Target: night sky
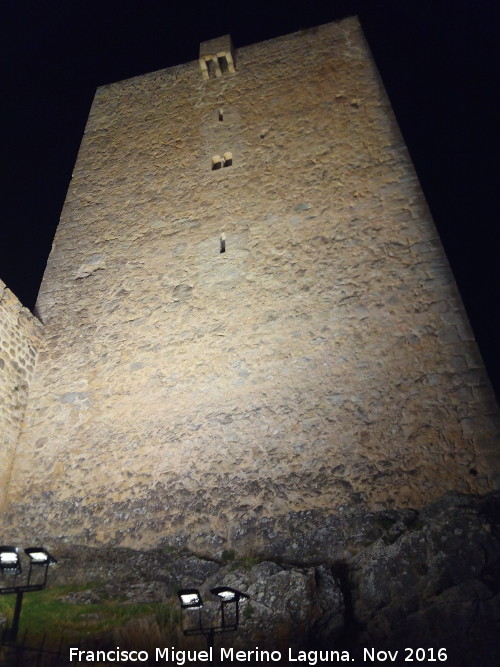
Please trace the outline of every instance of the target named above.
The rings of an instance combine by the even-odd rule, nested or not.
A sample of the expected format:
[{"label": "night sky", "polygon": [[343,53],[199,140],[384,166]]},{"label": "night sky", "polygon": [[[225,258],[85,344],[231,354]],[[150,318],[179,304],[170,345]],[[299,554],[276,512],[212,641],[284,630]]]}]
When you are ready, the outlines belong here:
[{"label": "night sky", "polygon": [[157,0],[4,0],[0,9],[2,144],[2,233],[0,239],[0,276],[27,307],[33,308],[96,86],[197,59],[199,42],[230,32],[236,48],[358,13],[391,100],[451,264],[493,384],[500,396],[500,355],[497,351],[500,326],[500,236],[496,198],[500,185],[497,175],[498,147],[494,139],[500,117],[497,65],[499,59],[500,13],[498,0],[289,0],[285,2],[242,0],[205,2]]}]

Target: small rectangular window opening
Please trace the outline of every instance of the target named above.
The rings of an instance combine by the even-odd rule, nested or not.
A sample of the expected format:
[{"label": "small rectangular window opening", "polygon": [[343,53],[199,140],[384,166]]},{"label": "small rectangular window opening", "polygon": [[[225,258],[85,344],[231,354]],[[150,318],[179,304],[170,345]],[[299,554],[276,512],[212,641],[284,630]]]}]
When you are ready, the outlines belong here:
[{"label": "small rectangular window opening", "polygon": [[221,107],[219,110],[218,116],[218,120],[222,122],[224,119],[223,109]]},{"label": "small rectangular window opening", "polygon": [[220,69],[222,74],[227,73],[229,70],[228,64],[226,56],[218,56],[218,60]]},{"label": "small rectangular window opening", "polygon": [[212,157],[212,170],[216,170],[221,168],[223,164],[223,159],[218,155],[216,155]]},{"label": "small rectangular window opening", "polygon": [[225,253],[226,249],[226,245],[225,236],[223,233],[220,238],[220,253]]},{"label": "small rectangular window opening", "polygon": [[206,63],[209,79],[215,79],[216,77],[216,68],[215,63],[213,59],[208,59],[205,61]]}]

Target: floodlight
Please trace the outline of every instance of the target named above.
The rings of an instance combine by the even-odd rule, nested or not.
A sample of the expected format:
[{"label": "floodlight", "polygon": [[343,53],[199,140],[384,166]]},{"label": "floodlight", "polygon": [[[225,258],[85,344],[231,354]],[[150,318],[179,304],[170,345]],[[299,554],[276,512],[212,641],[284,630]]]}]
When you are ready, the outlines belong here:
[{"label": "floodlight", "polygon": [[203,606],[203,602],[200,594],[197,589],[184,589],[177,592],[181,604],[181,608],[186,609],[198,609]]},{"label": "floodlight", "polygon": [[222,603],[227,603],[237,601],[241,599],[247,599],[248,595],[244,593],[238,591],[229,587],[218,587],[211,589],[211,593],[219,597]]},{"label": "floodlight", "polygon": [[[181,628],[185,636],[204,635],[209,648],[214,647],[215,635],[237,630],[239,623],[239,601],[242,599],[248,599],[248,595],[229,587],[224,586],[220,586],[210,590],[211,593],[219,598],[220,602],[219,610],[220,616],[220,622],[214,625],[213,624],[207,625],[202,624],[202,615],[207,613],[201,611],[203,604],[200,593],[197,589],[185,589],[178,591],[181,609]],[[191,625],[185,629],[183,622],[183,609],[198,609],[198,622],[197,626]],[[230,618],[228,623],[226,618],[227,614]],[[235,605],[226,606],[231,603]]]},{"label": "floodlight", "polygon": [[10,546],[2,546],[0,549],[0,572],[8,574],[21,574],[21,564],[18,552],[18,548]]},{"label": "floodlight", "polygon": [[[8,641],[16,642],[18,633],[23,599],[24,594],[42,590],[46,587],[49,565],[54,564],[58,561],[44,547],[32,547],[23,550],[30,560],[27,581],[15,580],[8,585],[0,586],[0,595],[16,595],[16,600],[11,628],[6,629],[4,636]],[[16,575],[21,574],[21,561],[18,547],[4,546],[0,548],[0,574]],[[31,582],[32,574],[35,570],[38,574],[34,577],[37,581]],[[43,568],[42,573],[39,568],[33,566],[39,566]]]},{"label": "floodlight", "polygon": [[46,549],[42,548],[32,547],[34,548],[27,548],[24,550],[27,556],[30,558],[31,564],[43,565],[47,566],[56,563],[57,561]]}]

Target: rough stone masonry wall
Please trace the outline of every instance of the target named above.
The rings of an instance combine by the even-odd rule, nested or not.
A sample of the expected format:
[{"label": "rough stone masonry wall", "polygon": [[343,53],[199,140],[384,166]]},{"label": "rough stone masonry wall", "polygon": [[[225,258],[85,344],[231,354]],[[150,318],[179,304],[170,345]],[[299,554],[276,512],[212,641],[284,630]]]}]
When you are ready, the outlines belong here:
[{"label": "rough stone masonry wall", "polygon": [[42,331],[42,325],[18,300],[0,279],[0,512],[4,504],[13,461],[27,401],[30,382],[34,368]]},{"label": "rough stone masonry wall", "polygon": [[[346,506],[372,509],[418,506],[446,491],[487,492],[499,483],[496,407],[452,277],[410,161],[356,18],[239,49],[236,53],[236,74],[206,81],[195,62],[103,87],[97,93],[37,305],[47,332],[47,347],[39,361],[10,491],[11,509],[6,518],[25,535],[59,537],[92,544],[109,543],[147,547],[172,541],[213,549],[237,543],[243,527],[302,511],[332,512]],[[212,157],[231,151],[233,165],[212,172]]]}]

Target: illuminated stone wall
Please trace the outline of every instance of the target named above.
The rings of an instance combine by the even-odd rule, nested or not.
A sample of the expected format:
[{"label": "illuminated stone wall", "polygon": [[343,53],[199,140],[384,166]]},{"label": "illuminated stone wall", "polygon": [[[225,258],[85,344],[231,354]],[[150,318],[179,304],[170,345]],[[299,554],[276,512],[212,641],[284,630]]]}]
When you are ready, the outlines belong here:
[{"label": "illuminated stone wall", "polygon": [[[498,485],[500,468],[495,404],[448,265],[401,137],[356,18],[235,50],[236,73],[206,80],[197,61],[103,87],[97,92],[37,305],[47,333],[47,348],[39,361],[10,491],[12,506],[6,518],[28,535],[61,536],[79,542],[150,546],[176,539],[198,548],[214,549],[236,542],[241,526],[305,510],[331,513],[345,506],[377,508],[418,506],[448,490],[484,493]],[[232,164],[212,171],[213,157],[232,154]]]},{"label": "illuminated stone wall", "polygon": [[0,280],[0,510],[2,509],[12,468],[12,464],[28,398],[29,385],[34,368],[42,331],[42,325],[27,309],[23,307],[14,294]]}]

